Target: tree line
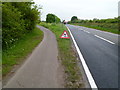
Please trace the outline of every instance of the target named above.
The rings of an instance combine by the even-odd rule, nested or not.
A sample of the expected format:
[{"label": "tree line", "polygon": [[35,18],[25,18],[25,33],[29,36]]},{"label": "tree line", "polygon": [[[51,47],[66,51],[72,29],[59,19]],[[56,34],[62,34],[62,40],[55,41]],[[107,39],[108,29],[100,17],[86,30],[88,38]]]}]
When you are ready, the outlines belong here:
[{"label": "tree line", "polygon": [[78,19],[77,16],[74,16],[70,19],[72,20],[67,23],[118,23],[118,18],[120,17],[116,17],[112,19],[113,18],[109,19],[99,19],[95,18],[92,20],[88,20]]}]

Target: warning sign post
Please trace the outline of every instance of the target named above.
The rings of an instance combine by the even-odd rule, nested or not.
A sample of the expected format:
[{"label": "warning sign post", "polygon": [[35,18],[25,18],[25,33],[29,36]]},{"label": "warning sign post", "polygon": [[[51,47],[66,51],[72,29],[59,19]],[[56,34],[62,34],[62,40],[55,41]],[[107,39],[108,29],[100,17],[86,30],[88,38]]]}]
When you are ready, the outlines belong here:
[{"label": "warning sign post", "polygon": [[69,39],[70,38],[67,31],[65,30],[60,37],[61,38]]}]

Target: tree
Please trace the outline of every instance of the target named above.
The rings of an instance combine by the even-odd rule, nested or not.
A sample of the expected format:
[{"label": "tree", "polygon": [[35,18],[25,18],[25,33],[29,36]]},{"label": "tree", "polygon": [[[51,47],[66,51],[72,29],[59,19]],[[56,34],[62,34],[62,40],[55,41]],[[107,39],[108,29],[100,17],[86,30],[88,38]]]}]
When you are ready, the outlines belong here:
[{"label": "tree", "polygon": [[47,14],[46,21],[48,23],[54,23],[55,21],[55,15],[51,14]]},{"label": "tree", "polygon": [[59,19],[56,15],[55,18],[55,23],[60,23],[61,22],[60,17]]},{"label": "tree", "polygon": [[78,20],[77,16],[73,16],[71,19],[71,22],[74,22]]},{"label": "tree", "polygon": [[[34,4],[34,2],[18,2],[20,3],[16,2],[12,2],[11,4],[13,4],[11,5],[18,9],[18,11],[20,11],[22,15],[22,17],[25,21],[25,26],[26,24],[25,28],[26,26],[26,30],[33,30],[35,27],[37,21],[38,21],[40,13],[38,10],[37,6],[32,4]],[[32,5],[33,8],[31,8]]]},{"label": "tree", "polygon": [[60,17],[59,19],[56,15],[52,14],[47,14],[46,21],[48,23],[59,23],[60,21]]}]

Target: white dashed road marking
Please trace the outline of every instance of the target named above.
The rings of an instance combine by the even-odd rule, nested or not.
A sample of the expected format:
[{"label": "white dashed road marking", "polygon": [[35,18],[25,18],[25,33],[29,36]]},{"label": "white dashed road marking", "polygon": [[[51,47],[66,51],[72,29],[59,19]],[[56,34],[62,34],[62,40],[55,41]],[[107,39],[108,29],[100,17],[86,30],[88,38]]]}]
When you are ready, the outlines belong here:
[{"label": "white dashed road marking", "polygon": [[112,44],[116,44],[111,41],[104,38],[97,35],[93,35],[99,38]]},{"label": "white dashed road marking", "polygon": [[89,32],[85,30],[84,29],[85,32],[89,33],[91,32]]}]

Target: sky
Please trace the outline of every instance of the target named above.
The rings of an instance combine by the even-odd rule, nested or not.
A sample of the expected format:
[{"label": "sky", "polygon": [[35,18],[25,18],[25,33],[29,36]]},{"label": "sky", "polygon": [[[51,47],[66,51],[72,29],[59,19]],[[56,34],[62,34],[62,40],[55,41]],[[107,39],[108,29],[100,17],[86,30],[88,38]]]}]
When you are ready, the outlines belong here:
[{"label": "sky", "polygon": [[71,20],[72,15],[73,16],[77,16],[80,19],[91,19],[96,18],[100,19],[113,18],[118,16],[118,3],[120,0],[33,0],[36,4],[42,6],[43,9],[40,11],[42,12],[41,16],[41,20],[46,20],[46,15],[49,13],[55,14],[57,16],[62,20],[66,20],[67,21]]}]

